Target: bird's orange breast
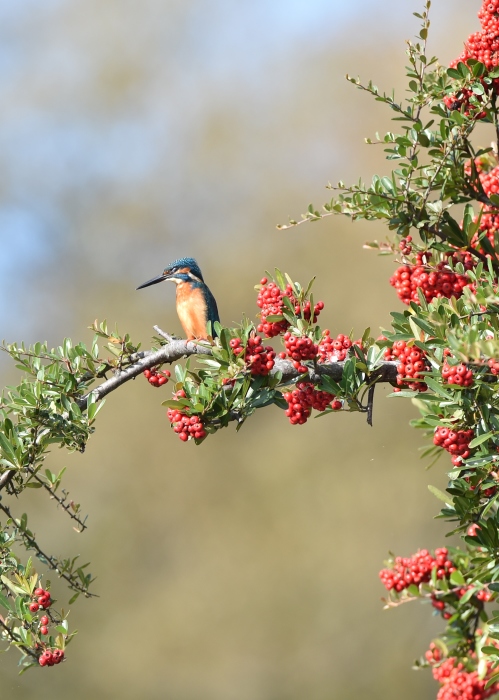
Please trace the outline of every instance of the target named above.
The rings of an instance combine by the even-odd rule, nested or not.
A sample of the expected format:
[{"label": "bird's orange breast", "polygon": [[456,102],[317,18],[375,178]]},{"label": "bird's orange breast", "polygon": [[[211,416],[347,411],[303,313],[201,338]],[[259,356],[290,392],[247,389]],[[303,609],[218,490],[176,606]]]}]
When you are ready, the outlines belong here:
[{"label": "bird's orange breast", "polygon": [[179,319],[187,338],[189,339],[198,338],[206,338],[207,308],[205,300],[202,291],[198,288],[191,286],[189,283],[183,282],[176,285],[176,306]]}]

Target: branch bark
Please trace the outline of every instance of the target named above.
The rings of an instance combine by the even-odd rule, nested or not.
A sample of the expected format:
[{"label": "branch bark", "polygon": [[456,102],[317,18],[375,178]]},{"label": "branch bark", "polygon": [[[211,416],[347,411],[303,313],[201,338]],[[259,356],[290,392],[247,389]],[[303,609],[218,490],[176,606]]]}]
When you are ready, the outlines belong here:
[{"label": "branch bark", "polygon": [[[94,397],[95,401],[100,400],[125,383],[133,379],[144,371],[162,363],[172,363],[184,357],[188,357],[196,354],[211,355],[211,346],[181,339],[172,338],[169,342],[157,351],[144,351],[136,354],[136,361],[110,378],[88,393],[77,402],[80,408],[85,409],[90,395]],[[328,375],[336,381],[340,381],[343,373],[344,362],[332,362],[321,364],[316,364],[308,369],[310,381],[315,382],[319,381],[321,375]],[[282,372],[282,384],[288,383],[302,375],[295,369],[291,361],[276,358],[271,375]],[[397,362],[391,361],[383,361],[375,371],[378,382],[396,383],[397,371]]]},{"label": "branch bark", "polygon": [[[207,344],[171,337],[155,325],[155,331],[169,342],[156,351],[147,350],[137,353],[131,357],[132,364],[116,372],[113,377],[106,380],[86,394],[76,402],[81,410],[86,410],[90,395],[97,402],[146,370],[163,363],[172,363],[182,358],[198,354],[211,355],[211,346]],[[308,368],[309,380],[315,383],[320,380],[321,375],[327,375],[336,381],[341,381],[343,372],[344,362],[320,363]],[[397,373],[397,362],[391,361],[383,361],[370,376],[378,382],[383,382],[395,385]],[[276,358],[274,367],[271,374],[282,373],[282,384],[286,384],[302,375],[295,369],[291,361]],[[15,470],[7,470],[0,477],[0,491],[6,487],[12,480],[15,474]]]}]

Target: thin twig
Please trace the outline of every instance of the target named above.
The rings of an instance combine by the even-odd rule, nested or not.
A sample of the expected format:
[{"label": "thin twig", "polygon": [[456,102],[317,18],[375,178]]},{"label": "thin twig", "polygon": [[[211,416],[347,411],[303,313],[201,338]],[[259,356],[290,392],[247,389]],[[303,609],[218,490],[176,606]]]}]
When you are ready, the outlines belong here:
[{"label": "thin twig", "polygon": [[156,324],[153,328],[158,334],[160,336],[167,340],[168,342],[172,342],[174,339],[174,337],[160,329]]},{"label": "thin twig", "polygon": [[20,526],[18,522],[11,513],[10,509],[0,502],[0,508],[16,525],[19,529],[21,535],[26,542],[26,547],[29,549],[34,549],[39,557],[47,563],[47,565],[69,584],[70,588],[83,594],[87,597],[96,597],[96,595],[88,592],[88,589],[85,587],[71,575],[60,570],[60,564],[56,558],[46,554],[39,546],[35,539],[24,530]]},{"label": "thin twig", "polygon": [[367,412],[367,421],[368,425],[373,426],[373,413],[374,395],[376,384],[374,383],[369,389],[368,395]]},{"label": "thin twig", "polygon": [[37,661],[38,657],[36,653],[28,647],[23,644],[21,639],[17,635],[16,636],[8,626],[3,620],[0,615],[0,625],[7,633],[10,638],[17,646],[23,650],[25,654],[30,656]]},{"label": "thin twig", "polygon": [[65,511],[69,515],[71,519],[75,520],[81,528],[78,532],[83,532],[87,527],[85,524],[72,509],[70,503],[66,503],[64,498],[59,497],[57,493],[42,479],[38,475],[33,468],[29,467],[28,466],[28,470],[36,480],[39,483],[50,493],[52,499],[54,499]]}]

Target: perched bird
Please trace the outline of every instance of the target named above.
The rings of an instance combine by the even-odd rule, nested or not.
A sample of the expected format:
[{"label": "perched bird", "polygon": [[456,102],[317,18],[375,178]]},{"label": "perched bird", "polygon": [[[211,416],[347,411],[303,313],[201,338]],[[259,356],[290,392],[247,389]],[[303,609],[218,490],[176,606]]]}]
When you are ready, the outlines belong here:
[{"label": "perched bird", "polygon": [[[173,262],[164,269],[163,273],[139,286],[139,289],[165,281],[173,281],[176,285],[176,309],[180,322],[188,340],[199,339],[206,339],[208,334],[207,323],[219,321],[219,316],[216,301],[208,286],[204,282],[201,271],[196,261],[192,258],[181,258]],[[215,331],[211,329],[210,334],[216,336]]]}]

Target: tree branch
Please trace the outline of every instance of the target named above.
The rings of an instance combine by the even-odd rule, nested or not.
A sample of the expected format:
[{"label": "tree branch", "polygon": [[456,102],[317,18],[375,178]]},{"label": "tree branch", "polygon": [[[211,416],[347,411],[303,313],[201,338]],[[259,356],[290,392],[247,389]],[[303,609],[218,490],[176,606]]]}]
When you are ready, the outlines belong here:
[{"label": "tree branch", "polygon": [[[88,393],[77,402],[80,408],[84,409],[87,405],[88,398],[91,394],[97,402],[125,383],[139,375],[144,371],[162,363],[172,363],[182,358],[197,354],[211,355],[211,346],[181,339],[172,339],[158,351],[144,351],[136,355],[139,359]],[[320,380],[321,375],[327,375],[340,382],[343,372],[344,362],[331,362],[322,364],[317,364],[313,367],[308,368],[309,380],[315,382]],[[279,370],[282,374],[282,383],[286,384],[301,376],[300,372],[295,369],[291,361],[277,358],[271,375],[275,375]],[[382,361],[375,371],[378,381],[395,384],[397,373],[397,363],[393,361]],[[156,332],[160,330],[155,326]]]},{"label": "tree branch", "polygon": [[113,377],[104,382],[77,401],[78,406],[82,409],[86,408],[89,397],[92,395],[95,401],[99,401],[107,395],[128,381],[133,379],[144,371],[162,363],[172,363],[182,358],[197,354],[211,354],[211,350],[209,346],[191,341],[171,338],[169,342],[156,351],[145,351],[137,353],[132,359],[137,361],[116,373]]},{"label": "tree branch", "polygon": [[[182,358],[198,354],[211,355],[211,346],[207,344],[175,338],[165,333],[158,327],[154,326],[155,331],[169,341],[158,350],[154,351],[141,351],[131,356],[132,363],[125,368],[118,371],[111,377],[76,401],[81,410],[86,410],[90,395],[97,402],[127,382],[135,378],[146,370],[163,363],[172,363]],[[308,367],[309,382],[317,383],[323,375],[327,375],[338,382],[342,379],[344,362],[330,362],[328,363],[316,363],[314,367]],[[270,375],[282,372],[282,385],[287,384],[303,375],[294,368],[292,361],[276,358],[274,367]],[[397,362],[391,361],[382,361],[372,374],[377,377],[377,382],[395,384],[397,375]],[[17,470],[6,470],[0,477],[0,491],[6,487],[12,480]]]}]

